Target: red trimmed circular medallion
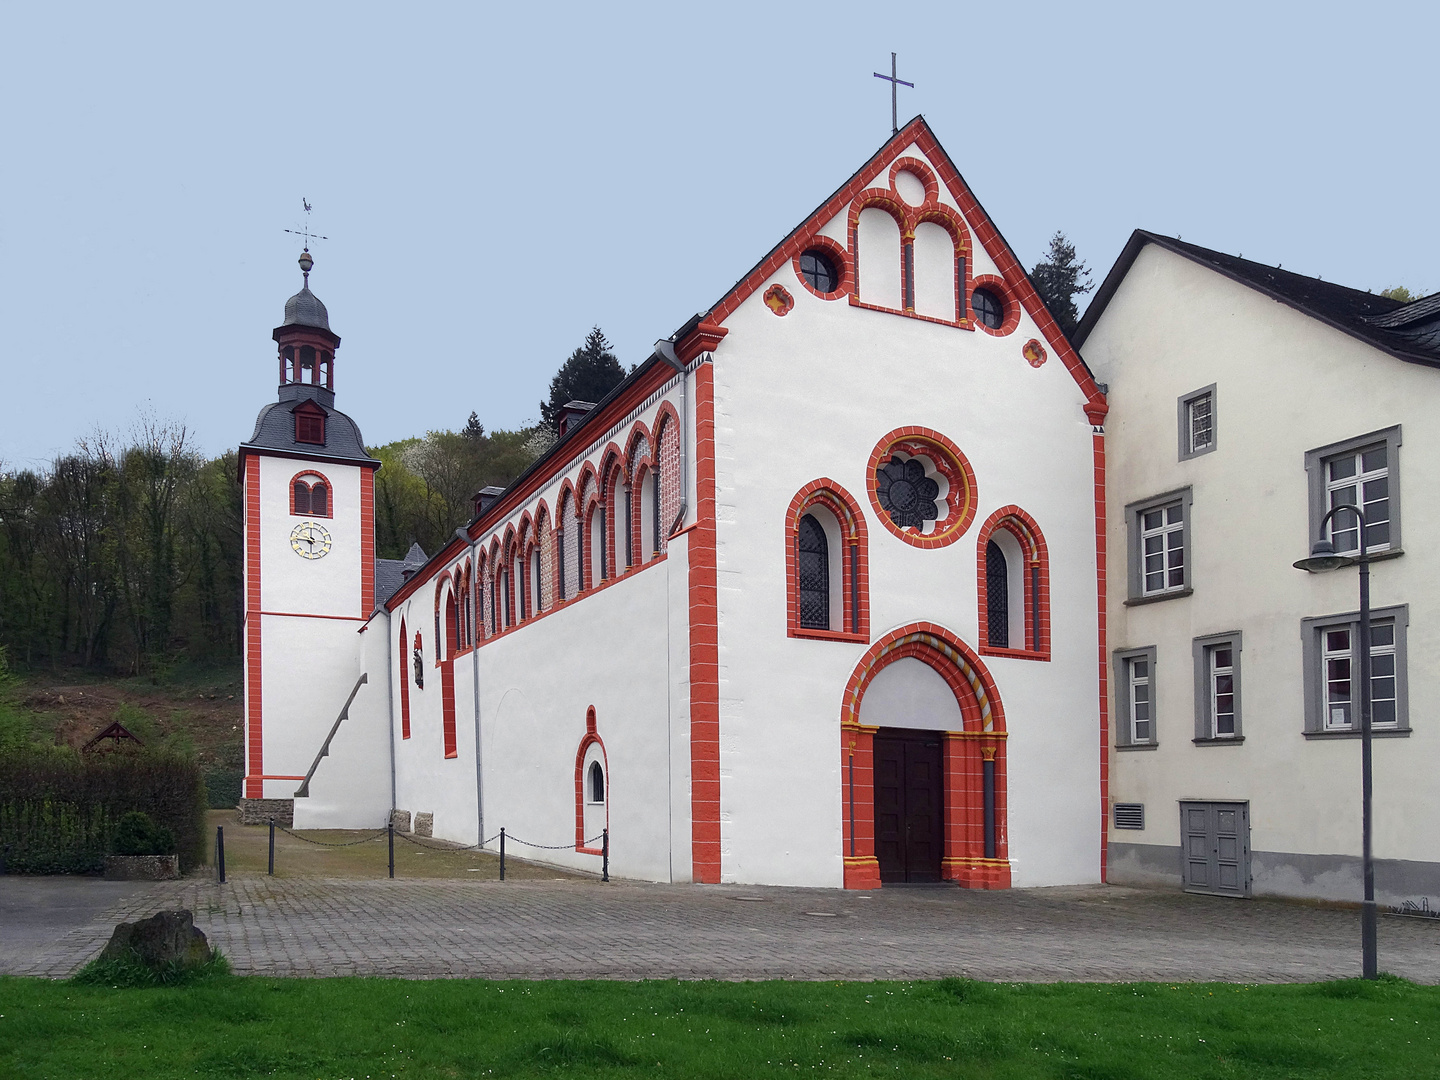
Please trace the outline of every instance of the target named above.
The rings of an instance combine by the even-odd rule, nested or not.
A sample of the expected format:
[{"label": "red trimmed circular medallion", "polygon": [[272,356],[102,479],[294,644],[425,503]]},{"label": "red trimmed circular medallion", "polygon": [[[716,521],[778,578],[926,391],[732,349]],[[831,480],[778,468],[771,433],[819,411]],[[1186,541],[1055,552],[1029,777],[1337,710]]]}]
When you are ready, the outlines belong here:
[{"label": "red trimmed circular medallion", "polygon": [[792,295],[781,285],[777,283],[771,285],[763,295],[763,301],[775,315],[783,317],[789,313],[794,307],[794,301]]},{"label": "red trimmed circular medallion", "polygon": [[931,429],[909,425],[890,432],[874,447],[867,470],[867,489],[874,512],[887,530],[911,545],[926,549],[946,546],[961,538],[974,519],[977,502],[975,477],[967,458],[950,439]]}]

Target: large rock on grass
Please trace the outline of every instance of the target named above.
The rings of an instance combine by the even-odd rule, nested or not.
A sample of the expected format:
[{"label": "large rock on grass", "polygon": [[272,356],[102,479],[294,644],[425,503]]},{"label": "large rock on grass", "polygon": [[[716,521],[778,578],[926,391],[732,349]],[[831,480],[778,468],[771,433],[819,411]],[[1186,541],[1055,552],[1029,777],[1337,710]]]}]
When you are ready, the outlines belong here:
[{"label": "large rock on grass", "polygon": [[201,966],[213,957],[205,934],[193,926],[193,912],[184,909],[164,912],[136,922],[119,924],[99,959],[136,959],[153,969],[177,965],[184,968]]}]

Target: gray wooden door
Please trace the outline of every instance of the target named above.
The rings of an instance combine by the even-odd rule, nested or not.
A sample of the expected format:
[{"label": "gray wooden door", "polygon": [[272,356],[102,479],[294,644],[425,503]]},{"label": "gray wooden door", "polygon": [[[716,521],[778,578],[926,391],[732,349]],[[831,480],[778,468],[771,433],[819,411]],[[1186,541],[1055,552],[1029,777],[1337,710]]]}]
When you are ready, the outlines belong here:
[{"label": "gray wooden door", "polygon": [[1181,837],[1184,884],[1187,891],[1236,896],[1248,896],[1250,888],[1250,857],[1248,804],[1243,802],[1182,802],[1180,806],[1182,830]]}]

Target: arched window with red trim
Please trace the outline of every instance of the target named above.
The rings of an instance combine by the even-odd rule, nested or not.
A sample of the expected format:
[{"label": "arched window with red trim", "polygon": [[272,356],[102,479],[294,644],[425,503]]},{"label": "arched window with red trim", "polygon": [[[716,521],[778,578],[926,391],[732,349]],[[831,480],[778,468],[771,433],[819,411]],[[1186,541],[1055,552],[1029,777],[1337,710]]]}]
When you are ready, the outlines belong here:
[{"label": "arched window with red trim", "polygon": [[984,523],[977,537],[978,638],[981,654],[1049,661],[1051,653],[1048,548],[1042,532],[1031,516],[1017,506],[1011,505],[996,510]]},{"label": "arched window with red trim", "polygon": [[786,546],[787,627],[789,636],[851,641],[869,641],[868,578],[868,539],[864,517],[853,497],[835,482],[823,477],[805,486],[793,499],[786,518]]},{"label": "arched window with red trim", "polygon": [[410,739],[410,696],[409,692],[410,682],[409,658],[407,649],[408,637],[405,619],[401,616],[398,649],[398,658],[400,686],[401,738]]},{"label": "arched window with red trim", "polygon": [[290,485],[290,513],[296,516],[329,518],[333,516],[331,485],[324,475],[312,470],[308,470],[297,474],[292,478]]}]

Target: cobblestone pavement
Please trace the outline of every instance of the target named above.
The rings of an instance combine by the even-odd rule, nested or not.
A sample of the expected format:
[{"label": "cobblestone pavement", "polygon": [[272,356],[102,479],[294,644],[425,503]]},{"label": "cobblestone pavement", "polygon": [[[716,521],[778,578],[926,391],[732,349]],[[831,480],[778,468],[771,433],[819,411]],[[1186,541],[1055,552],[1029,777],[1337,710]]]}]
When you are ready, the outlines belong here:
[{"label": "cobblestone pavement", "polygon": [[[244,876],[223,885],[194,880],[153,885],[121,899],[40,949],[8,950],[0,936],[0,973],[59,977],[72,973],[99,950],[117,921],[184,906],[241,974],[298,975],[792,979],[927,978],[954,975],[996,980],[1219,980],[1261,982],[1324,979],[1359,974],[1359,918],[1354,911],[1268,901],[1246,901],[1100,886],[980,892],[948,888],[888,889],[873,893],[732,886],[676,886],[578,881],[528,882],[289,880]],[[1381,917],[1381,969],[1422,982],[1440,982],[1440,921]]]}]

